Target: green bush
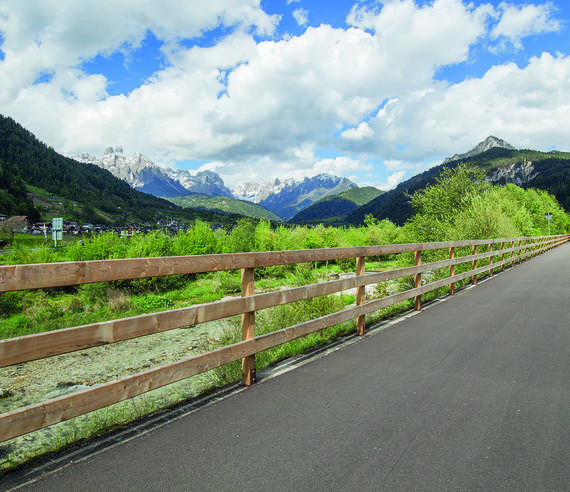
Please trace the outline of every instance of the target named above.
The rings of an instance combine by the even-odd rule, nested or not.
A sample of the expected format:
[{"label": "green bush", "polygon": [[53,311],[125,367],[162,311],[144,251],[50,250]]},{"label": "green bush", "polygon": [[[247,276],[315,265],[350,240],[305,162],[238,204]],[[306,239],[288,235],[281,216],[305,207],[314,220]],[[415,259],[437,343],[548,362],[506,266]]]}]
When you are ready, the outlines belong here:
[{"label": "green bush", "polygon": [[189,255],[212,254],[221,253],[223,249],[222,246],[223,242],[210,227],[208,223],[196,220],[194,225],[185,232],[178,232],[172,239],[172,250],[174,255]]},{"label": "green bush", "polygon": [[254,251],[256,242],[255,231],[255,226],[251,220],[245,219],[240,219],[229,235],[226,239],[224,250],[224,252],[233,253]]}]

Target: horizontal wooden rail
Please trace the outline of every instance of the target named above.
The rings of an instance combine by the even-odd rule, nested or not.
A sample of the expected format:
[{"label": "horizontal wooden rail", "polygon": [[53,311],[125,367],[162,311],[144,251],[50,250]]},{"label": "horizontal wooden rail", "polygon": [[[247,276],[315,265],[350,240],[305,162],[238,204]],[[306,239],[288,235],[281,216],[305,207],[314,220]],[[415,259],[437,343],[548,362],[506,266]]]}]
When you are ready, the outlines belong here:
[{"label": "horizontal wooden rail", "polygon": [[[161,312],[108,321],[8,339],[0,341],[0,367],[6,366],[93,347],[198,324],[312,298],[336,293],[351,289],[448,267],[471,261],[489,258],[489,252],[460,257],[382,272],[370,273],[357,277],[327,282],[245,297],[239,297]],[[494,251],[493,255],[517,251],[518,247]]]},{"label": "horizontal wooden rail", "polygon": [[[373,256],[439,249],[493,244],[503,242],[507,239],[453,241],[336,248],[224,254],[121,259],[0,266],[0,292],[55,287],[131,279],[242,269],[351,258]],[[538,238],[519,238],[521,239],[540,239]]]},{"label": "horizontal wooden rail", "polygon": [[[364,274],[351,278],[193,306],[169,311],[76,327],[52,332],[6,340],[0,342],[0,357],[2,365],[6,365],[125,339],[244,313],[376,283],[500,255],[502,260],[439,280],[399,293],[352,307],[271,333],[246,340],[203,354],[159,367],[92,388],[19,409],[0,415],[0,442],[107,406],[146,392],[255,354],[294,339],[374,312],[380,309],[484,273],[547,251],[569,240],[568,235],[537,238],[520,238],[531,240],[530,244],[450,259],[389,271]],[[464,247],[508,242],[513,245],[516,238],[484,241],[463,241],[439,243],[428,243],[437,246],[429,249]],[[371,255],[386,254],[377,252],[384,246],[359,248],[336,248],[361,254],[364,250]],[[410,249],[419,245],[392,245],[400,248],[399,252],[424,251],[428,248]],[[303,254],[301,262],[322,261],[322,256],[309,261]],[[511,253],[510,257],[504,258],[505,253]],[[11,290],[21,290],[12,285]]]}]

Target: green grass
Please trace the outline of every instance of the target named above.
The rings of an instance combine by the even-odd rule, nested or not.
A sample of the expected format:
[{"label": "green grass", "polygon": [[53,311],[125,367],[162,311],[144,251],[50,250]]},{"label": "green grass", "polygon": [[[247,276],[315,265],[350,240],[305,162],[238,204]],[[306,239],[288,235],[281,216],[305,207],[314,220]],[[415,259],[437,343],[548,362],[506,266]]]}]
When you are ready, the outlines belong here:
[{"label": "green grass", "polygon": [[[14,243],[12,247],[31,248],[40,248],[45,245],[49,247],[54,246],[54,242],[51,237],[51,233],[47,235],[47,240],[43,234],[38,234],[16,233],[14,239]],[[58,246],[63,246],[74,243],[80,240],[81,236],[74,236],[62,235],[62,240],[57,242]]]}]

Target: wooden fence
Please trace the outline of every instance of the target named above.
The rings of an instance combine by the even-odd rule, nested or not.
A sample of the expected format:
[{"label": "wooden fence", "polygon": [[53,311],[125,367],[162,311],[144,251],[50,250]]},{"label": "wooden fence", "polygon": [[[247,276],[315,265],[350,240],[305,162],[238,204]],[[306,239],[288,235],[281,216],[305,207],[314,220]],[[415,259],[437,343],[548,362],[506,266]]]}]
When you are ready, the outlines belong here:
[{"label": "wooden fence", "polygon": [[[446,286],[453,295],[455,283],[468,278],[475,284],[479,274],[493,275],[493,270],[497,270],[545,252],[570,240],[570,235],[386,245],[341,248],[110,260],[0,266],[0,292],[67,286],[89,283],[241,269],[242,297],[234,298],[150,314],[80,326],[0,341],[0,367],[29,361],[242,314],[242,341],[205,353],[44,402],[28,406],[0,415],[0,442],[52,425],[241,359],[243,382],[246,386],[255,382],[255,354],[262,351],[325,328],[356,319],[357,334],[364,335],[366,315],[413,297],[415,310],[421,309],[421,295]],[[254,294],[254,269],[258,267],[347,259],[356,258],[356,277],[259,294]],[[356,288],[356,306],[352,307],[261,336],[255,336],[255,311],[343,291]],[[413,252],[414,266],[389,271],[365,273],[365,257]],[[414,275],[414,288],[396,294],[366,302],[364,286]],[[421,263],[421,252],[448,249],[449,259],[427,263]],[[449,267],[448,277],[422,285],[421,278],[423,273]],[[472,255],[456,257],[456,248],[472,247]],[[455,266],[470,261],[471,269],[455,275]],[[488,260],[486,266],[478,267],[477,261]],[[478,247],[487,250],[478,254]]]}]

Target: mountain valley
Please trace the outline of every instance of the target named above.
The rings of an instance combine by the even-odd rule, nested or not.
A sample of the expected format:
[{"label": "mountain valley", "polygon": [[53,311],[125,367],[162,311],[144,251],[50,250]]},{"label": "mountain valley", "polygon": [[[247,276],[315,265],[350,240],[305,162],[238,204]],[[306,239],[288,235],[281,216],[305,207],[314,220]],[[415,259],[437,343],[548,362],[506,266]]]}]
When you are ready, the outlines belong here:
[{"label": "mountain valley", "polygon": [[36,139],[34,135],[10,118],[0,117],[0,215],[26,215],[35,222],[50,214],[48,202],[59,213],[85,221],[109,223],[155,220],[159,218],[202,218],[230,224],[243,216],[303,224],[320,223],[361,225],[368,214],[378,219],[388,219],[397,224],[403,224],[413,213],[407,196],[432,183],[445,167],[453,168],[462,162],[483,169],[490,183],[502,185],[512,183],[524,188],[535,187],[552,193],[566,211],[570,211],[570,153],[554,151],[518,150],[504,140],[491,136],[468,152],[456,155],[384,192],[372,187],[359,187],[347,178],[322,174],[300,180],[291,178],[279,179],[264,183],[247,182],[233,189],[228,188],[219,174],[211,171],[191,171],[160,167],[139,153],[128,158],[121,147],[108,147],[100,159],[86,153],[79,155],[76,160],[63,156]]}]

